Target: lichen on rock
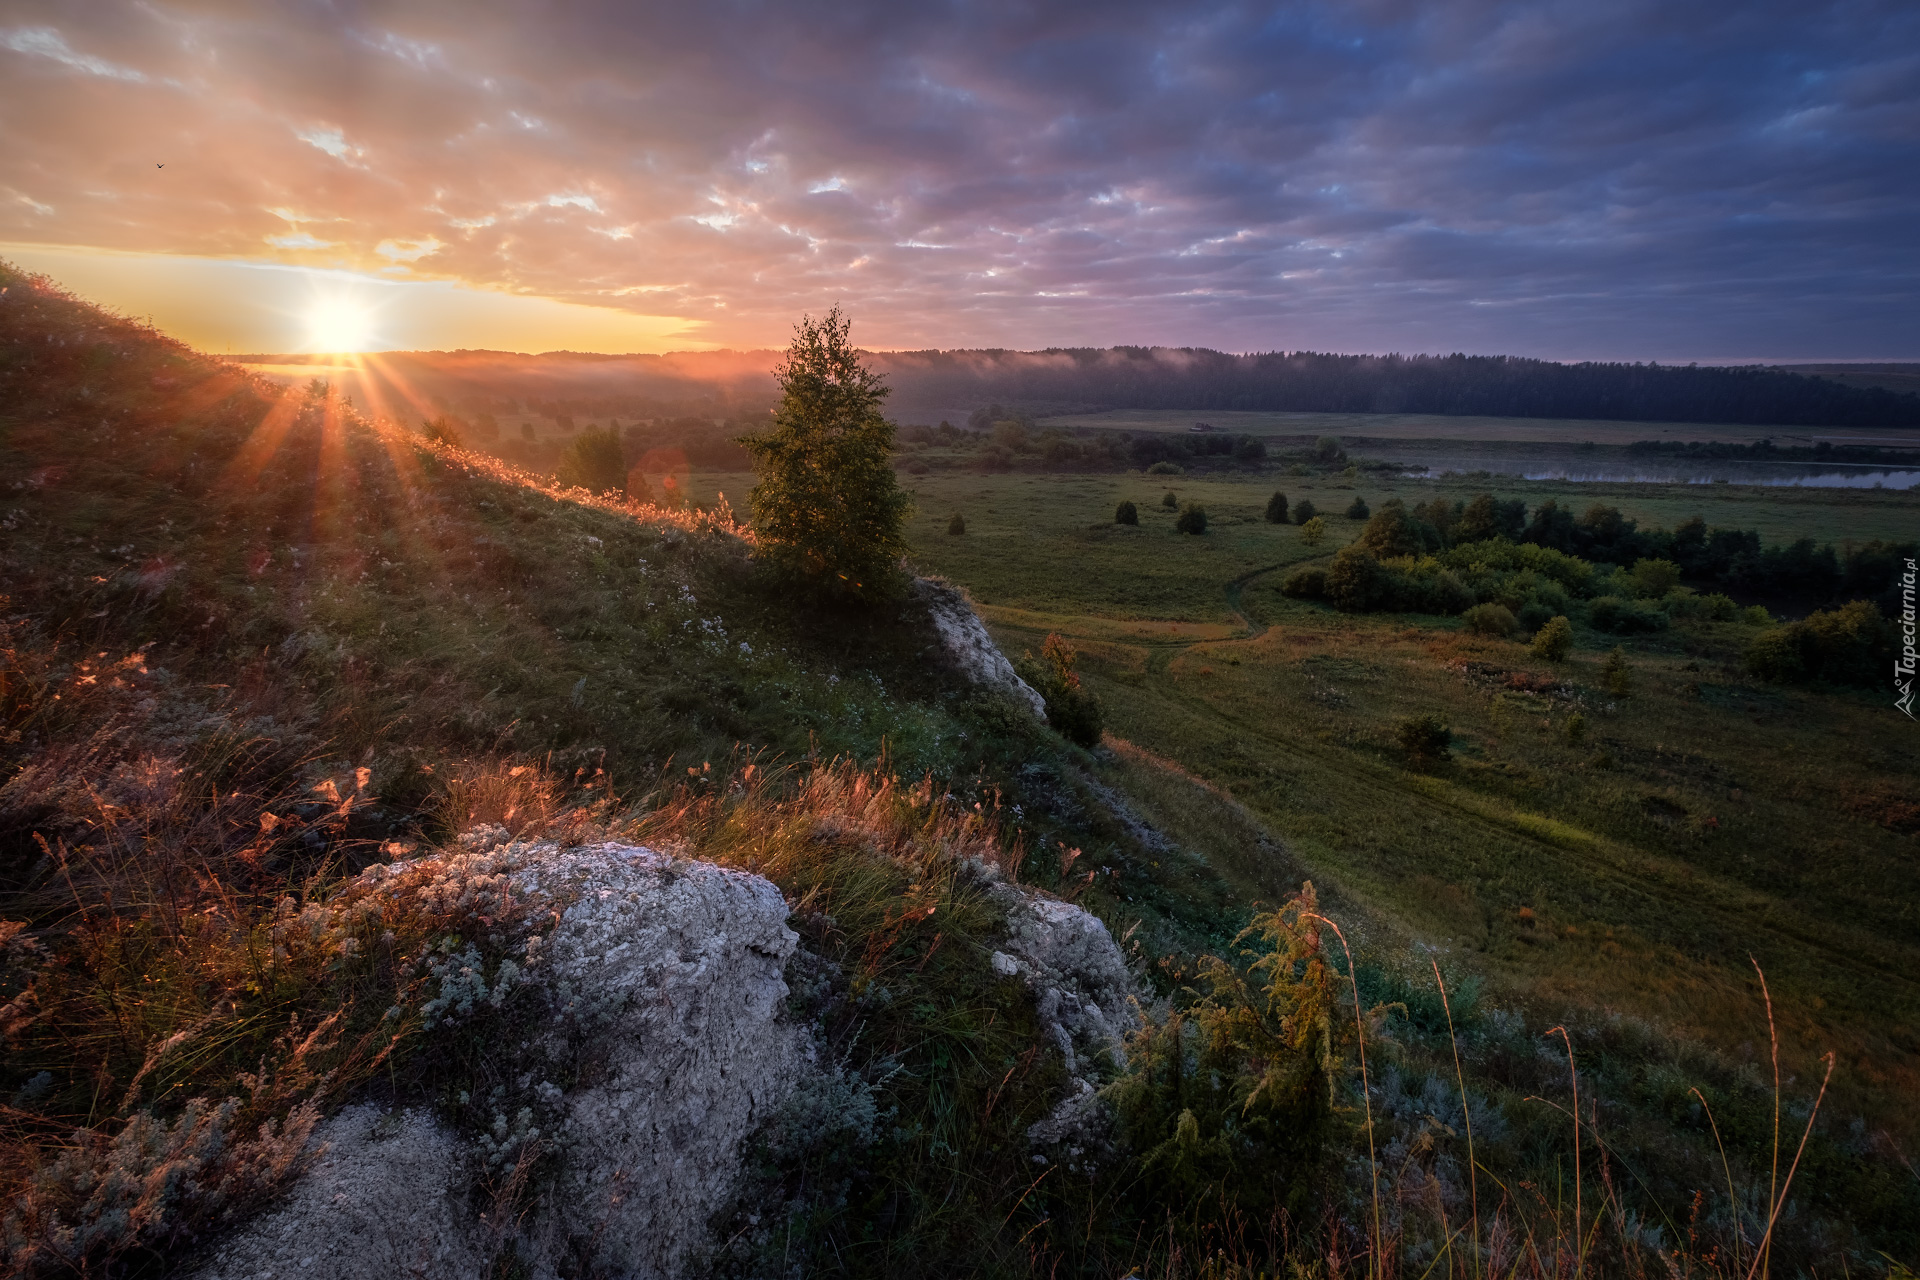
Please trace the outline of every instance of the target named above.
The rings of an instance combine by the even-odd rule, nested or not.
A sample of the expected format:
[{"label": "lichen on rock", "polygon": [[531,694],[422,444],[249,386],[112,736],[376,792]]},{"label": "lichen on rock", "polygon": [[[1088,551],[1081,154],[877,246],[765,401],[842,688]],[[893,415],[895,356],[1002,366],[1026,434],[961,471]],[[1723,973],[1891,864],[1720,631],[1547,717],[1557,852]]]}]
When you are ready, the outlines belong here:
[{"label": "lichen on rock", "polygon": [[[495,830],[470,834],[464,849],[414,865],[369,869],[354,910],[375,893],[393,907],[410,892],[456,901],[482,892],[529,923],[523,960],[503,984],[504,962],[488,978],[476,952],[441,957],[433,1001],[440,1021],[455,1023],[507,992],[530,1002],[517,1035],[496,1048],[527,1102],[503,1103],[490,1129],[473,1139],[423,1113],[351,1107],[320,1128],[319,1139],[331,1147],[279,1207],[226,1239],[199,1273],[206,1280],[301,1271],[350,1278],[404,1274],[457,1277],[479,1274],[505,1249],[534,1276],[553,1275],[561,1258],[582,1256],[604,1271],[635,1277],[683,1275],[707,1248],[706,1223],[734,1192],[741,1143],[779,1111],[812,1065],[806,1034],[785,1016],[784,965],[797,944],[779,889],[760,877],[635,846],[518,843]],[[491,1227],[468,1205],[475,1178],[513,1165],[534,1141],[562,1155],[544,1206],[516,1231]],[[546,1079],[562,1063],[576,1060],[584,1036],[591,1069],[567,1092]]]}]

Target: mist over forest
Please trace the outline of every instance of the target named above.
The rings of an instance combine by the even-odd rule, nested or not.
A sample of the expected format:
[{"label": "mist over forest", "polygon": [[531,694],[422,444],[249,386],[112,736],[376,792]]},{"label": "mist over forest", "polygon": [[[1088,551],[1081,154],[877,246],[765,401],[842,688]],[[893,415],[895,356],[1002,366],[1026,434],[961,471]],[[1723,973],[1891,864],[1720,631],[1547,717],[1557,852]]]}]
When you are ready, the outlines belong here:
[{"label": "mist over forest", "polygon": [[[1908,427],[1920,425],[1920,395],[1764,367],[1704,367],[1590,362],[1569,364],[1505,356],[1343,355],[1299,351],[1237,355],[1199,348],[1118,347],[1098,349],[912,351],[870,353],[892,390],[888,411],[900,421],[936,421],[993,401],[1019,407],[1035,415],[1108,409],[1431,414],[1830,427]],[[643,416],[740,416],[772,406],[777,352],[744,351],[631,355],[457,351],[392,353],[369,357],[357,376],[396,387],[437,407],[474,412]],[[237,356],[245,363],[302,363],[323,357]]]}]

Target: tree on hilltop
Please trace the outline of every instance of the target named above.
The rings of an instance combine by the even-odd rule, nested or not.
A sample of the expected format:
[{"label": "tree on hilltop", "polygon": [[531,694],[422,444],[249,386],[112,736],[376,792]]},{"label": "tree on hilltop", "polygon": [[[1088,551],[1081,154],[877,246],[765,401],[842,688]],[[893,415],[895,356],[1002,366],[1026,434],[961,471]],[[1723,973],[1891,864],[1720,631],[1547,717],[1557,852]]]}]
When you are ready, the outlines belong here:
[{"label": "tree on hilltop", "polygon": [[899,562],[906,549],[903,528],[911,503],[898,486],[890,460],[896,427],[879,412],[888,391],[881,376],[865,367],[849,340],[850,323],[835,306],[820,322],[804,316],[775,376],[783,394],[770,431],[740,440],[752,454],[758,481],[751,495],[754,526],[761,540],[761,556],[777,570],[829,595],[867,600],[890,594],[900,586]]}]

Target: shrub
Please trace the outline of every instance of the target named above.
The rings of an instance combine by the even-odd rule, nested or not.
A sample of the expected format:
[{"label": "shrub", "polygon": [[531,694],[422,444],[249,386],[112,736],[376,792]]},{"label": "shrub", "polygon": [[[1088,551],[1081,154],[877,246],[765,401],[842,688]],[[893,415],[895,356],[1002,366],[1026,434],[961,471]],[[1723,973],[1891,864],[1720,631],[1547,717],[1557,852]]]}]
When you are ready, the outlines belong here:
[{"label": "shrub", "polygon": [[1514,614],[1505,607],[1496,603],[1483,603],[1468,609],[1463,616],[1466,630],[1474,634],[1500,638],[1508,637],[1514,629],[1516,622]]},{"label": "shrub", "polygon": [[1346,984],[1328,956],[1340,953],[1323,941],[1317,900],[1311,882],[1276,912],[1256,914],[1233,946],[1244,967],[1210,955],[1199,960],[1192,1004],[1180,1011],[1156,1012],[1127,1037],[1125,1072],[1106,1089],[1125,1148],[1140,1154],[1135,1189],[1141,1218],[1176,1232],[1198,1252],[1231,1230],[1237,1240],[1277,1210],[1308,1221],[1321,1209],[1317,1190],[1335,1181],[1342,1136],[1351,1129],[1338,1100],[1348,1095],[1347,1054],[1355,1039],[1355,1020],[1343,1012]]},{"label": "shrub", "polygon": [[1450,755],[1451,729],[1440,716],[1430,713],[1403,719],[1397,725],[1396,736],[1401,748],[1416,762],[1447,759]]},{"label": "shrub", "polygon": [[1184,474],[1183,468],[1171,462],[1162,460],[1154,463],[1148,467],[1146,473],[1150,475],[1171,475],[1176,476]]},{"label": "shrub", "polygon": [[1357,495],[1345,511],[1346,517],[1353,520],[1367,520],[1370,515],[1370,510],[1362,497]]},{"label": "shrub", "polygon": [[850,324],[835,307],[820,323],[804,317],[775,376],[783,395],[769,432],[742,440],[752,454],[758,480],[751,497],[761,554],[781,573],[828,594],[869,598],[891,594],[901,579],[899,564],[906,550],[902,527],[911,506],[890,465],[895,427],[879,412],[887,390],[880,375],[865,367],[849,339]]},{"label": "shrub", "polygon": [[1314,448],[1313,456],[1314,460],[1326,464],[1345,464],[1347,456],[1337,437],[1323,436],[1318,439]]},{"label": "shrub", "polygon": [[1565,734],[1569,743],[1577,744],[1584,739],[1587,723],[1583,714],[1579,712],[1574,712],[1565,723]]},{"label": "shrub", "polygon": [[1275,524],[1283,524],[1288,523],[1288,500],[1283,493],[1275,492],[1268,501],[1265,511],[1265,518],[1268,523]]},{"label": "shrub", "polygon": [[982,470],[990,472],[1006,472],[1011,470],[1013,462],[1013,453],[1001,444],[988,444],[981,452],[980,465]]},{"label": "shrub", "polygon": [[1646,558],[1639,561],[1632,568],[1630,576],[1638,595],[1645,599],[1656,600],[1668,594],[1680,582],[1680,570],[1677,564],[1667,559]]},{"label": "shrub", "polygon": [[1573,639],[1572,626],[1564,615],[1551,618],[1536,633],[1531,644],[1531,650],[1534,655],[1549,661],[1558,662],[1564,660],[1571,651]]},{"label": "shrub", "polygon": [[1102,736],[1103,712],[1097,699],[1084,688],[1076,671],[1077,652],[1069,642],[1057,634],[1049,634],[1043,644],[1041,659],[1036,660],[1030,651],[1024,656],[1018,673],[1044,698],[1048,723],[1064,737],[1084,747],[1096,746]]},{"label": "shrub", "polygon": [[1188,503],[1181,510],[1175,525],[1177,531],[1183,534],[1203,535],[1207,528],[1207,515],[1204,507],[1194,503]]},{"label": "shrub", "polygon": [[1160,505],[1167,510],[1177,510],[1179,506],[1179,502],[1175,494],[1171,491],[1166,491],[1163,495]]},{"label": "shrub", "polygon": [[1748,646],[1745,656],[1749,670],[1762,679],[1785,682],[1825,681],[1830,683],[1871,687],[1881,682],[1893,664],[1896,648],[1893,629],[1870,601],[1857,600],[1835,610],[1817,612],[1800,621],[1765,631]]},{"label": "shrub", "polygon": [[1311,500],[1303,499],[1292,507],[1292,515],[1295,523],[1303,526],[1316,517],[1317,509]]},{"label": "shrub", "polygon": [[1662,630],[1669,624],[1666,614],[1657,608],[1640,602],[1609,595],[1594,599],[1588,606],[1588,620],[1595,629],[1622,635],[1639,634]]},{"label": "shrub", "polygon": [[1363,548],[1349,545],[1336,554],[1327,572],[1327,597],[1336,607],[1346,611],[1361,612],[1377,608],[1385,591],[1386,577],[1377,558]]},{"label": "shrub", "polygon": [[954,536],[964,535],[968,530],[964,518],[960,513],[956,512],[951,517],[948,523],[947,534]]},{"label": "shrub", "polygon": [[531,422],[522,422],[520,430],[521,438],[527,442],[534,442],[537,438],[537,433],[535,428]]},{"label": "shrub", "polygon": [[1301,539],[1309,547],[1317,546],[1324,538],[1326,529],[1324,518],[1316,516],[1304,522],[1301,528]]},{"label": "shrub", "polygon": [[1438,538],[1430,527],[1409,517],[1402,502],[1395,500],[1385,504],[1380,512],[1372,516],[1357,541],[1382,559],[1403,556],[1417,556],[1438,547]]},{"label": "shrub", "polygon": [[465,442],[457,420],[447,415],[441,415],[433,419],[422,422],[422,435],[429,441],[456,447],[463,447]]},{"label": "shrub", "polygon": [[1310,566],[1297,569],[1284,579],[1280,588],[1282,594],[1292,598],[1315,599],[1325,599],[1328,591],[1328,573],[1324,567]]},{"label": "shrub", "polygon": [[562,454],[556,474],[561,485],[585,489],[594,493],[624,490],[628,472],[619,436],[611,430],[589,427],[579,432]]},{"label": "shrub", "polygon": [[1606,657],[1602,670],[1604,683],[1610,695],[1623,698],[1630,696],[1632,688],[1632,673],[1622,646],[1615,646]]},{"label": "shrub", "polygon": [[1550,620],[1555,614],[1554,610],[1544,603],[1536,600],[1525,603],[1517,612],[1516,621],[1520,629],[1529,633],[1536,632]]},{"label": "shrub", "polygon": [[1114,523],[1121,525],[1138,526],[1139,522],[1138,508],[1131,500],[1123,500],[1117,505],[1114,516]]}]

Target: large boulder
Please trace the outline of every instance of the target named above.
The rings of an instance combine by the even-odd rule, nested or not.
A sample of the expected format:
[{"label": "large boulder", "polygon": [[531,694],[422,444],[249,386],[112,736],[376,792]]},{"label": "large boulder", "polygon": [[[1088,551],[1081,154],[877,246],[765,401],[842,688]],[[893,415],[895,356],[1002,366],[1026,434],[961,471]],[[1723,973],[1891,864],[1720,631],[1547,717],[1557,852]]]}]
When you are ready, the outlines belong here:
[{"label": "large boulder", "polygon": [[[511,980],[516,1000],[533,1001],[550,1028],[497,1047],[536,1105],[504,1104],[490,1131],[469,1141],[424,1115],[350,1107],[317,1131],[328,1147],[282,1205],[224,1241],[199,1273],[203,1280],[290,1275],[462,1277],[483,1274],[500,1251],[513,1250],[526,1273],[550,1277],[563,1257],[585,1255],[600,1272],[638,1278],[681,1275],[695,1265],[707,1244],[708,1220],[735,1192],[742,1142],[784,1104],[812,1063],[806,1034],[785,1016],[784,965],[797,944],[780,891],[763,878],[626,845],[513,844],[497,829],[468,838],[466,852],[441,856],[429,871],[410,865],[369,869],[375,891],[432,895],[503,893],[530,920],[551,921],[550,930],[531,938]],[[535,1142],[559,1153],[557,1180],[538,1215],[522,1227],[488,1224],[488,1199],[474,1190],[482,1174],[498,1187]],[[452,1022],[502,994],[508,983],[497,970],[490,991],[477,966],[443,965],[431,1015]],[[590,1045],[588,1081],[565,1093],[548,1082],[554,1063],[577,1060],[583,1030]]]}]

